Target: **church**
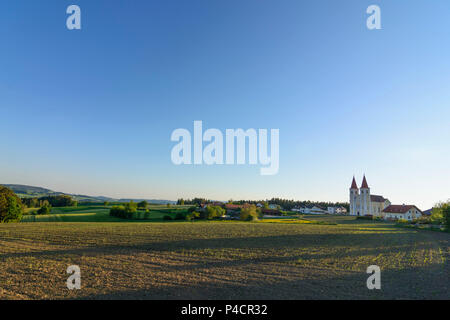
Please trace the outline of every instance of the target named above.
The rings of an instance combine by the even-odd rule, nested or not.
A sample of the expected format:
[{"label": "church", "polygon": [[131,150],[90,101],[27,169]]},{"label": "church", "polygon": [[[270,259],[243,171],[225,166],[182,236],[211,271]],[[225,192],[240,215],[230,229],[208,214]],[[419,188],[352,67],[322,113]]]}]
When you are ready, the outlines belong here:
[{"label": "church", "polygon": [[372,195],[366,179],[365,174],[360,188],[359,189],[356,183],[354,176],[352,182],[350,189],[350,215],[357,216],[372,215],[376,217],[384,217],[384,213],[383,210],[390,206],[391,202],[387,199],[382,196],[378,195]]}]

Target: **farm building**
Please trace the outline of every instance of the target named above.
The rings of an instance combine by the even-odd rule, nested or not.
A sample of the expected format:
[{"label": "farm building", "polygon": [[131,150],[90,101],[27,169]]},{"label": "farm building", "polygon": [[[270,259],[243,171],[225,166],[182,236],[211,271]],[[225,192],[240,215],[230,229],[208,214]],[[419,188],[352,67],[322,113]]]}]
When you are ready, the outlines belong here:
[{"label": "farm building", "polygon": [[422,211],[419,209],[414,205],[391,205],[386,208],[383,211],[385,219],[392,220],[402,219],[410,221],[414,219],[416,219],[422,216]]}]

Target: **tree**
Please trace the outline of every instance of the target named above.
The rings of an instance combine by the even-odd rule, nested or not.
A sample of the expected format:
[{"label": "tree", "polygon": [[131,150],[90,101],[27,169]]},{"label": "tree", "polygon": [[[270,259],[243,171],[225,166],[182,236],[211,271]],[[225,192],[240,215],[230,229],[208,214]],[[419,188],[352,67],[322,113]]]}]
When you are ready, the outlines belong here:
[{"label": "tree", "polygon": [[109,204],[109,202],[108,201],[104,201],[103,205],[104,203],[104,206],[108,206]]},{"label": "tree", "polygon": [[205,210],[200,214],[200,218],[205,219],[211,220],[212,219],[223,216],[225,213],[225,209],[219,206],[207,206]]},{"label": "tree", "polygon": [[62,207],[73,206],[77,206],[77,201],[74,201],[71,196],[67,195],[59,195],[55,196],[47,196],[39,198],[40,201],[48,201],[49,204],[54,207]]},{"label": "tree", "polygon": [[197,207],[193,206],[192,206],[188,208],[188,212],[191,213],[196,211],[197,209]]},{"label": "tree", "polygon": [[46,204],[42,206],[37,212],[38,215],[50,214],[51,212],[51,206],[50,204]]},{"label": "tree", "polygon": [[23,198],[21,200],[24,205],[29,208],[36,208],[40,207],[38,198]]},{"label": "tree", "polygon": [[0,223],[16,221],[20,221],[22,217],[23,211],[22,203],[19,197],[10,189],[6,187],[0,186]]},{"label": "tree", "polygon": [[257,209],[255,205],[251,205],[251,206],[244,208],[241,209],[240,218],[240,220],[245,221],[251,221],[258,220],[260,213]]},{"label": "tree", "polygon": [[446,218],[444,214],[450,205],[450,200],[446,201],[448,202],[440,202],[437,204],[435,206],[432,210],[431,217],[430,219],[433,224],[438,224],[442,223],[445,224],[445,220]]},{"label": "tree", "polygon": [[120,218],[127,219],[132,219],[135,212],[137,212],[137,204],[132,201],[119,206],[113,206],[110,210],[110,215],[113,216]]},{"label": "tree", "polygon": [[140,202],[137,205],[138,209],[142,209],[146,210],[147,209],[149,205],[147,201],[144,200]]},{"label": "tree", "polygon": [[190,221],[196,219],[200,218],[200,213],[195,211],[194,212],[188,213],[186,216],[186,220]]},{"label": "tree", "polygon": [[443,212],[444,224],[447,231],[450,231],[450,203],[447,203],[443,208]]},{"label": "tree", "polygon": [[125,206],[126,211],[130,213],[134,213],[137,212],[137,206],[138,208],[137,204],[132,201],[128,202],[130,203],[125,203],[124,208]]}]

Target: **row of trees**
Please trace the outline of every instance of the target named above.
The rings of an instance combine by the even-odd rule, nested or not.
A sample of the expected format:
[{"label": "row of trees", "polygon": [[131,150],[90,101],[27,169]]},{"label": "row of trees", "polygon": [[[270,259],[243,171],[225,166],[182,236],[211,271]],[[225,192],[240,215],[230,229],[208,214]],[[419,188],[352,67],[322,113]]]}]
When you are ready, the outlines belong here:
[{"label": "row of trees", "polygon": [[200,206],[201,204],[205,204],[212,203],[212,201],[205,198],[201,198],[185,199],[181,198],[177,200],[177,205],[193,205]]},{"label": "row of trees", "polygon": [[[269,200],[230,200],[226,203],[233,204],[244,204],[246,203],[255,205],[259,203],[263,204],[267,208],[269,204],[274,204],[286,210],[291,210],[296,207],[313,206],[317,206],[325,208],[329,206],[341,206],[349,210],[349,203],[345,202],[323,202],[301,201],[292,200],[277,198],[273,198]],[[208,204],[213,203],[213,201],[203,198],[183,199],[181,198],[177,200],[177,205],[193,205]]]},{"label": "row of trees", "polygon": [[22,200],[23,204],[29,208],[35,208],[42,207],[48,205],[52,206],[53,207],[60,207],[77,206],[77,201],[73,200],[71,196],[67,195],[58,195],[54,196],[47,196],[36,198],[23,198]]}]

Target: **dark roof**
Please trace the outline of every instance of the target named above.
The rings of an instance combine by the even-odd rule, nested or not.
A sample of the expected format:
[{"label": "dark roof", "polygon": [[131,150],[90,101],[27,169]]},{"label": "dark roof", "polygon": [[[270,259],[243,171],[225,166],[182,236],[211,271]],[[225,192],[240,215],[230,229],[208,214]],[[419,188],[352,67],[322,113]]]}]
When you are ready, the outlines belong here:
[{"label": "dark roof", "polygon": [[365,175],[364,174],[363,181],[361,187],[362,188],[367,188],[367,189],[369,188],[368,185]]},{"label": "dark roof", "polygon": [[355,179],[355,177],[353,177],[352,184],[351,185],[351,189],[358,189]]},{"label": "dark roof", "polygon": [[383,212],[392,213],[398,213],[403,214],[407,212],[409,210],[413,208],[416,208],[418,211],[423,212],[414,205],[391,205],[389,206],[383,210]]},{"label": "dark roof", "polygon": [[370,200],[373,202],[384,202],[386,200],[383,196],[375,195],[370,195]]},{"label": "dark roof", "polygon": [[422,212],[425,216],[426,215],[430,216],[432,214],[432,210],[434,209],[429,209]]}]

